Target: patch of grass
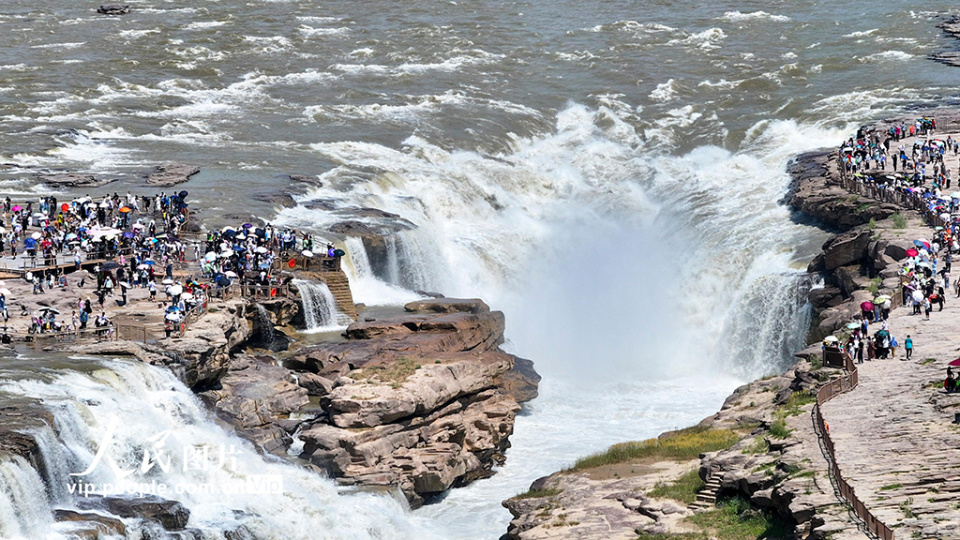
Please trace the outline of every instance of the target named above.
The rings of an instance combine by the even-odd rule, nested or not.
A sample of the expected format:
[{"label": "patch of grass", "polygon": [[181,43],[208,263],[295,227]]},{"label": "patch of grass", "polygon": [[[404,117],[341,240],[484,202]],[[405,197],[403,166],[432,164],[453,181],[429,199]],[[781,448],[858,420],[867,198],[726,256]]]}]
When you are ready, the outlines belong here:
[{"label": "patch of grass", "polygon": [[896,213],[891,216],[892,221],[895,229],[905,229],[907,224],[906,217],[899,213]]},{"label": "patch of grass", "polygon": [[902,483],[893,483],[895,484],[891,484],[883,486],[879,488],[879,491],[882,491],[898,489],[902,487]]},{"label": "patch of grass", "polygon": [[926,383],[922,386],[923,389],[942,388],[944,384],[944,379],[936,379],[930,381]]},{"label": "patch of grass", "polygon": [[812,370],[815,371],[819,370],[823,367],[822,360],[822,355],[815,355],[809,360]]},{"label": "patch of grass", "polygon": [[859,200],[859,196],[855,194],[851,194],[853,195],[848,196],[847,201],[853,203],[858,201]]},{"label": "patch of grass", "polygon": [[763,437],[757,437],[751,445],[746,448],[741,452],[744,454],[764,454],[769,452],[770,446],[769,441]]},{"label": "patch of grass", "polygon": [[754,472],[760,472],[762,471],[771,469],[776,466],[777,462],[773,461],[756,467],[751,471]]},{"label": "patch of grass", "polygon": [[872,207],[872,203],[865,203],[861,204],[856,208],[855,213],[858,214],[862,213]]},{"label": "patch of grass", "polygon": [[349,377],[359,381],[372,382],[376,382],[388,384],[395,389],[398,389],[402,384],[421,367],[417,360],[406,357],[401,357],[395,361],[386,365],[380,365],[366,366],[348,375]]},{"label": "patch of grass", "polygon": [[934,358],[926,358],[928,359],[924,359],[921,363],[922,366],[925,366],[935,362],[937,360]]},{"label": "patch of grass", "polygon": [[801,408],[806,405],[816,402],[816,395],[810,391],[798,391],[791,394],[787,401],[777,413],[783,417],[788,416],[796,416],[802,414]]},{"label": "patch of grass", "polygon": [[879,287],[882,283],[882,279],[878,277],[874,277],[876,278],[872,278],[866,288],[874,295],[877,295],[879,292]]},{"label": "patch of grass", "polygon": [[779,418],[771,424],[770,430],[771,436],[772,436],[778,439],[786,439],[793,432],[786,427],[786,422],[784,418]]},{"label": "patch of grass", "polygon": [[807,471],[803,471],[798,473],[794,475],[793,474],[794,478],[803,478],[807,477],[812,478],[816,476],[816,471],[810,470]]},{"label": "patch of grass", "polygon": [[802,467],[796,464],[784,464],[783,468],[785,472],[789,475],[793,475],[801,471],[802,471]]},{"label": "patch of grass", "polygon": [[900,510],[903,512],[905,517],[909,519],[917,517],[917,514],[912,510],[913,499],[909,497],[906,501],[902,502],[899,506]]},{"label": "patch of grass", "polygon": [[513,497],[516,499],[526,499],[537,498],[550,497],[558,495],[562,492],[562,490],[553,488],[548,489],[534,490],[532,489],[520,494]]},{"label": "patch of grass", "polygon": [[674,482],[669,484],[657,483],[649,493],[650,497],[663,498],[668,498],[680,501],[688,505],[695,501],[697,493],[703,488],[705,484],[700,478],[697,469],[689,471]]},{"label": "patch of grass", "polygon": [[787,536],[789,528],[785,521],[771,513],[765,513],[752,508],[747,500],[740,498],[720,500],[717,510],[697,514],[688,518],[690,522],[704,529],[709,536],[727,540],[755,540],[759,538],[783,538]]},{"label": "patch of grass", "polygon": [[635,442],[629,442],[613,445],[606,451],[579,459],[572,468],[566,469],[567,473],[635,460],[665,460],[684,461],[698,458],[701,453],[726,449],[734,445],[741,437],[733,430],[708,428],[701,426],[694,426],[658,438]]},{"label": "patch of grass", "polygon": [[869,230],[875,230],[876,228],[876,223],[874,218],[870,218],[870,219],[867,225]]}]

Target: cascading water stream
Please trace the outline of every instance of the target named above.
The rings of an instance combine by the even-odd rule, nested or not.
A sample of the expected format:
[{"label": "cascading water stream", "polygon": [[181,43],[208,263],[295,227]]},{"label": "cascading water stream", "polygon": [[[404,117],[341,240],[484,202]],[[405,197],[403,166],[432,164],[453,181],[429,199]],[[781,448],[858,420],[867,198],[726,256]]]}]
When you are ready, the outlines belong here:
[{"label": "cascading water stream", "polygon": [[[85,359],[79,369],[64,367],[47,376],[22,372],[11,378],[5,373],[0,392],[39,399],[52,411],[58,435],[39,433],[38,440],[59,437],[58,444],[41,443],[48,483],[20,456],[0,462],[0,538],[60,538],[53,530],[69,535],[68,524],[53,524],[53,508],[77,508],[81,499],[95,500],[78,493],[77,482],[88,484],[99,494],[120,491],[121,486],[151,494],[164,485],[163,497],[181,502],[192,512],[187,527],[201,531],[203,538],[223,540],[225,531],[244,531],[256,539],[374,538],[391,539],[432,537],[412,524],[399,497],[358,493],[341,495],[330,480],[275,458],[259,455],[251,445],[215,423],[197,398],[167,370],[133,361],[104,361],[92,366]],[[139,538],[141,527],[137,520],[125,519],[129,538]],[[259,481],[278,478],[283,488],[279,491]],[[102,460],[94,467],[95,456],[105,444]],[[142,467],[148,458],[153,465],[144,473]],[[68,475],[90,471],[82,478]]]},{"label": "cascading water stream", "polygon": [[257,315],[257,334],[253,340],[260,345],[268,348],[275,340],[273,324],[268,312],[263,305],[256,303]]},{"label": "cascading water stream", "polygon": [[326,284],[302,279],[296,279],[292,282],[297,288],[301,298],[305,320],[305,330],[309,332],[336,326],[344,319],[337,311],[335,298]]}]

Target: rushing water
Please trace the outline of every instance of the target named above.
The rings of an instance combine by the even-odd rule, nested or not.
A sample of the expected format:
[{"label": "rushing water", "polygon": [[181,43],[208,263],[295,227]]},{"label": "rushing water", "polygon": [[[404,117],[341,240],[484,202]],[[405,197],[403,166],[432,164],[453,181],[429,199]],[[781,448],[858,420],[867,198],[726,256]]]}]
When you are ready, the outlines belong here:
[{"label": "rushing water", "polygon": [[[414,224],[369,253],[358,238],[331,238],[347,248],[355,299],[368,305],[407,302],[420,290],[481,297],[507,314],[507,349],[533,359],[544,378],[542,393],[519,417],[506,464],[495,477],[452,492],[444,501],[410,514],[368,513],[370,531],[397,519],[436,530],[445,538],[496,538],[510,517],[498,503],[548,472],[609,444],[689,424],[712,412],[738,382],[783,367],[802,339],[810,311],[798,298],[809,285],[801,271],[824,235],[795,221],[779,202],[790,186],[784,167],[794,153],[838,143],[856,123],[914,108],[955,103],[960,71],[925,59],[929,53],[957,46],[933,27],[951,3],[864,2],[603,2],[397,2],[180,0],[132,1],[133,13],[117,18],[96,16],[87,2],[13,1],[0,6],[0,111],[3,121],[0,190],[13,196],[43,192],[31,175],[51,168],[118,176],[121,182],[87,192],[148,191],[136,177],[145,167],[171,159],[205,166],[186,187],[207,218],[239,210],[319,233],[360,206],[387,210]],[[297,195],[298,206],[277,211],[252,195],[286,189],[285,173],[316,175],[323,186]],[[289,512],[279,504],[262,510],[278,521]],[[11,462],[0,468],[4,478],[26,473]],[[357,512],[365,504],[348,498],[340,504]]]},{"label": "rushing water", "polygon": [[349,323],[349,318],[337,311],[335,298],[325,283],[301,279],[297,279],[292,282],[298,289],[303,308],[306,332],[315,332],[324,330],[342,323]]}]

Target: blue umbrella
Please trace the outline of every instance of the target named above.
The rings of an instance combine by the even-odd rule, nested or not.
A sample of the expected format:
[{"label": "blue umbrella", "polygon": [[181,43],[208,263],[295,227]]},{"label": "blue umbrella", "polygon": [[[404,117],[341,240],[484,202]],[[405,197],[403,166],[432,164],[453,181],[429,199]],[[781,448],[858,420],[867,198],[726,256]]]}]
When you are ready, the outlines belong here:
[{"label": "blue umbrella", "polygon": [[147,259],[149,260],[145,260],[141,263],[147,265],[152,266],[156,264],[153,260],[151,260]]},{"label": "blue umbrella", "polygon": [[134,238],[135,236],[136,235],[132,232],[128,231],[123,233],[123,237],[126,238]]},{"label": "blue umbrella", "polygon": [[915,241],[913,242],[915,246],[922,248],[924,247],[924,245],[921,241],[917,240],[913,240]]}]

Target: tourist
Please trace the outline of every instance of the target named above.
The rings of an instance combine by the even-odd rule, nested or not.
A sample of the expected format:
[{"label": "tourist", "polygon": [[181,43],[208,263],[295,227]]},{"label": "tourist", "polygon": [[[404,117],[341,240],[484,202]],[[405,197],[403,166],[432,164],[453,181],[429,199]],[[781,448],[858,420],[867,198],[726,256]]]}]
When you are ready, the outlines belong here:
[{"label": "tourist", "polygon": [[912,356],[914,344],[911,335],[907,335],[904,345],[906,356],[906,360],[911,360]]}]

